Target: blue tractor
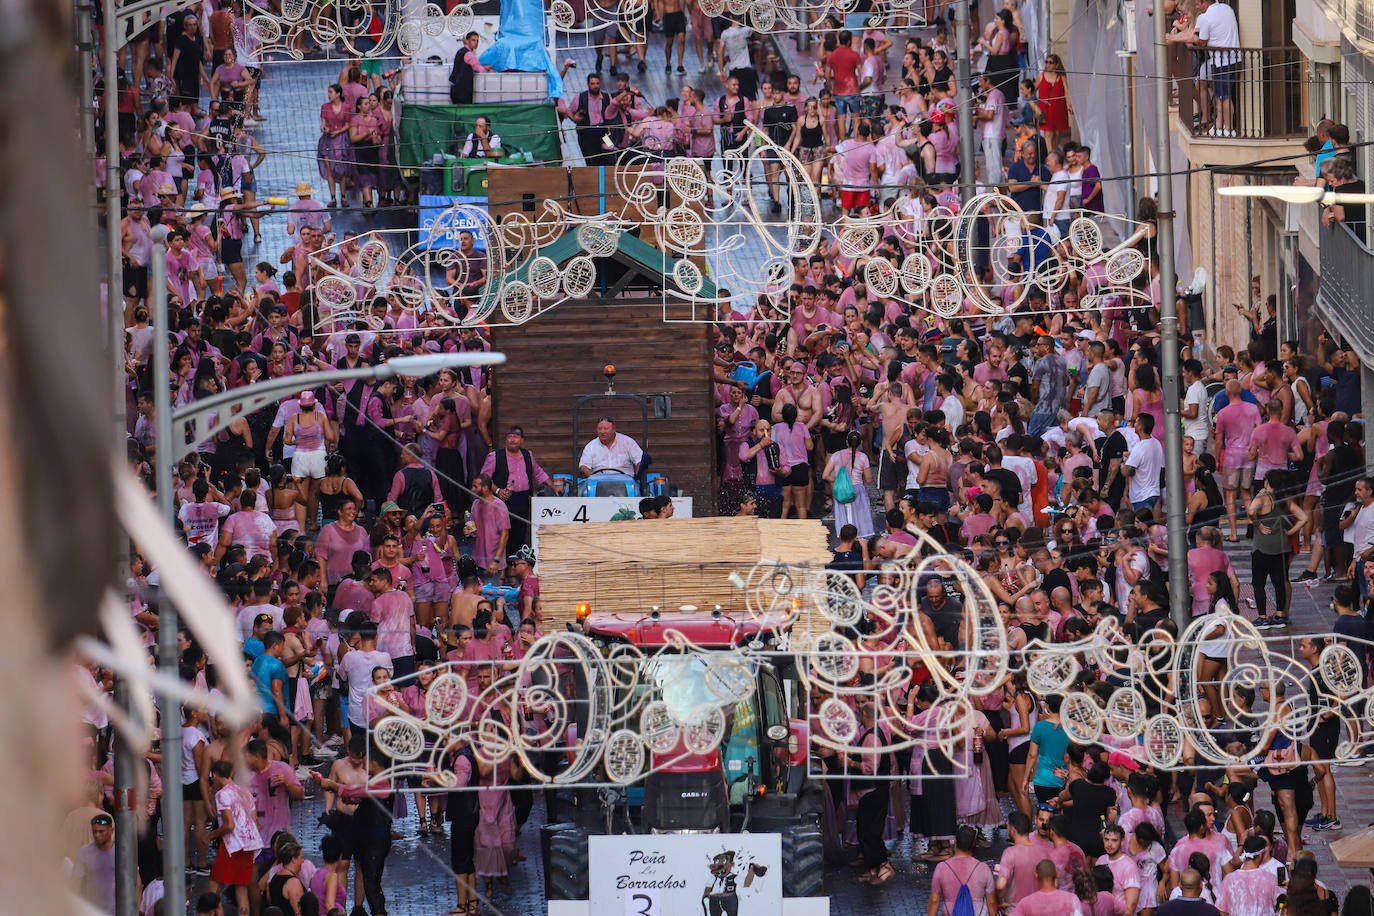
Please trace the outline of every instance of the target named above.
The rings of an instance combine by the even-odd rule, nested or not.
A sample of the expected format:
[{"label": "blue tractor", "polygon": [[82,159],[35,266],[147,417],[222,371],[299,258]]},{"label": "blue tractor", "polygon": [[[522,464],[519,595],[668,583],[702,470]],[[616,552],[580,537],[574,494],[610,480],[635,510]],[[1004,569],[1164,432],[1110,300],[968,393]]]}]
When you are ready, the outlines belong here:
[{"label": "blue tractor", "polygon": [[565,494],[587,497],[637,498],[646,495],[659,495],[666,492],[666,482],[661,474],[648,474],[647,468],[651,460],[648,453],[649,405],[646,399],[638,395],[617,393],[614,388],[615,367],[607,365],[603,371],[608,384],[606,392],[580,396],[574,406],[572,434],[572,467],[578,468],[584,443],[581,416],[588,403],[610,401],[629,402],[638,407],[640,414],[641,428],[638,440],[644,456],[638,475],[632,476],[614,469],[591,468],[588,476],[558,475],[565,482],[564,489]]}]

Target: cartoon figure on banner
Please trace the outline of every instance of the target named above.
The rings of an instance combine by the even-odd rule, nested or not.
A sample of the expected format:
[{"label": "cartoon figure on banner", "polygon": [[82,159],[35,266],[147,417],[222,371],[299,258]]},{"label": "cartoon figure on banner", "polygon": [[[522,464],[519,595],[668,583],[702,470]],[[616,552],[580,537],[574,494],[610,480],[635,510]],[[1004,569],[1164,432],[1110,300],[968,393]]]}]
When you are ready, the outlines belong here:
[{"label": "cartoon figure on banner", "polygon": [[768,870],[766,866],[751,862],[745,868],[742,882],[737,879],[737,858],[742,858],[736,851],[725,850],[713,856],[708,867],[710,881],[704,888],[702,898],[703,910],[706,916],[739,916],[739,890],[753,888],[755,878],[763,878]]}]

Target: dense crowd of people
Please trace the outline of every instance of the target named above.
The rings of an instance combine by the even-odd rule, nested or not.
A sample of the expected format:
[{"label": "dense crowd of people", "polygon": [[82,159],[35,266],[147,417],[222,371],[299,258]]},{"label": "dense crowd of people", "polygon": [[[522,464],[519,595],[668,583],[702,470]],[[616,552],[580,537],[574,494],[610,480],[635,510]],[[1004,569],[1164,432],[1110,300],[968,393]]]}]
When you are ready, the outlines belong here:
[{"label": "dense crowd of people", "polygon": [[[530,497],[554,483],[516,427],[494,430],[489,374],[479,369],[314,387],[313,370],[364,367],[398,355],[489,350],[486,332],[412,312],[387,284],[363,285],[371,323],[316,334],[316,254],[356,276],[362,238],[334,243],[333,208],[355,191],[363,209],[404,199],[390,156],[394,97],[375,61],[349,63],[321,106],[318,159],[330,206],[303,180],[288,214],[291,245],[247,274],[243,251],[259,231],[263,65],[237,0],[223,0],[155,19],[127,45],[128,70],[116,74],[120,137],[130,465],[150,482],[157,454],[151,354],[169,348],[175,406],[284,375],[300,377],[299,392],[234,420],[175,467],[177,521],[188,550],[229,599],[263,718],[242,731],[189,708],[180,724],[185,837],[159,837],[159,753],[147,759],[138,855],[143,916],[162,911],[159,842],[184,842],[189,876],[208,879],[196,913],[385,913],[384,864],[401,827],[448,838],[459,913],[478,913],[482,896],[507,890],[534,793],[508,789],[524,777],[514,760],[494,765],[460,744],[448,762],[465,792],[420,794],[388,780],[367,727],[393,708],[420,714],[443,663],[458,662],[475,696],[542,635],[543,614],[530,537]],[[1015,2],[979,31],[978,172],[981,187],[1005,187],[1026,217],[998,275],[1005,318],[969,311],[948,319],[865,287],[867,261],[930,252],[929,215],[958,203],[959,139],[949,37],[943,25],[906,38],[875,29],[822,28],[814,77],[775,71],[748,28],[668,0],[656,12],[680,73],[688,18],[700,66],[717,68],[726,92],[710,103],[693,85],[651,109],[611,55],[613,90],[595,73],[560,105],[588,162],[633,146],[705,161],[751,141],[746,121],[795,154],[843,213],[864,214],[903,195],[902,214],[874,254],[852,259],[835,243],[795,263],[782,322],[763,321],[744,304],[715,327],[721,514],[834,519],[834,568],[865,590],[925,532],[978,571],[1010,629],[1010,649],[1079,639],[1110,618],[1129,636],[1168,627],[1157,269],[1153,201],[1142,202],[1134,244],[1148,263],[1132,292],[1099,297],[1105,277],[1090,267],[1048,291],[1029,282],[1031,269],[1079,217],[1103,219],[1103,183],[1088,148],[1074,143],[1063,64],[1051,54],[1042,75],[1024,79]],[[1299,580],[1337,579],[1332,625],[1370,671],[1363,612],[1374,576],[1374,482],[1364,476],[1358,357],[1335,340],[1282,341],[1257,281],[1252,302],[1239,306],[1254,331],[1246,346],[1185,338],[1182,414],[1192,612],[1221,615],[1203,645],[1196,679],[1203,724],[1253,763],[1214,769],[1189,745],[1181,772],[1152,769],[1132,739],[1075,745],[1059,721],[1060,697],[1032,692],[1022,671],[984,698],[952,755],[943,745],[888,753],[888,714],[923,719],[939,693],[917,674],[899,711],[857,703],[867,731],[847,757],[817,745],[817,767],[871,778],[827,783],[824,827],[829,853],[843,862],[857,846],[861,881],[880,886],[893,877],[887,841],[907,829],[934,870],[931,914],[1046,913],[1270,916],[1280,900],[1301,916],[1335,911],[1301,831],[1340,829],[1330,760],[1344,735],[1329,716],[1304,741],[1256,735],[1262,714],[1285,700],[1223,685],[1236,622],[1248,613],[1225,542],[1250,541],[1255,626],[1288,626],[1293,560],[1307,555]],[[65,823],[75,884],[100,909],[114,908],[113,770],[108,719],[89,710],[89,792]],[[930,647],[953,654],[968,648],[961,589],[933,577],[909,620]],[[641,448],[603,418],[579,469],[640,473]],[[158,635],[157,570],[132,557],[130,612],[152,648]],[[864,620],[853,629],[861,685],[892,669],[891,634]],[[169,327],[150,320],[151,227],[168,224]],[[1338,185],[1353,180],[1341,125],[1322,125],[1318,173]],[[291,832],[294,803],[321,797],[327,836],[307,851]],[[491,279],[470,234],[459,242],[459,303]],[[206,648],[178,633],[183,677],[214,690]],[[482,156],[501,148],[499,119],[476,124],[464,150]],[[1120,678],[1086,668],[1078,686],[1105,701]],[[974,855],[1002,827],[1010,844],[993,870]],[[471,90],[476,34],[458,55],[455,87]],[[510,725],[527,712],[494,703],[465,714]],[[671,518],[670,500],[646,497],[643,518]],[[76,676],[110,690],[110,673],[91,665]],[[1325,641],[1306,637],[1301,658],[1313,666]],[[1363,222],[1363,209],[1331,207],[1329,218]]]},{"label": "dense crowd of people", "polygon": [[[821,44],[811,78],[776,66],[767,41],[724,16],[698,24],[692,3],[700,73],[715,72],[725,92],[711,99],[703,87],[683,81],[678,97],[651,104],[633,83],[632,73],[616,69],[617,54],[611,53],[609,74],[601,73],[602,60],[558,106],[559,115],[571,123],[585,162],[603,164],[628,149],[699,159],[710,175],[716,156],[727,169],[733,163],[725,154],[754,145],[750,124],[801,161],[811,181],[846,214],[872,213],[902,196],[921,198],[924,190],[946,190],[960,178],[960,144],[972,144],[976,152],[976,181],[985,188],[1013,185],[1037,188],[1036,216],[1040,215],[1039,185],[1052,188],[1046,226],[1068,221],[1071,211],[1104,212],[1101,179],[1088,147],[1070,142],[1071,105],[1061,57],[1049,54],[1042,74],[1023,78],[1025,50],[1016,2],[1009,2],[985,27],[974,51],[980,81],[973,94],[976,137],[959,137],[954,54],[945,24],[903,38],[894,31],[866,25],[851,30],[831,16],[818,31]],[[776,170],[770,170],[766,181],[772,214],[783,212]],[[1025,153],[1024,141],[1034,137],[1034,151]],[[687,74],[679,53],[678,75]],[[639,71],[647,69],[641,47]]]}]

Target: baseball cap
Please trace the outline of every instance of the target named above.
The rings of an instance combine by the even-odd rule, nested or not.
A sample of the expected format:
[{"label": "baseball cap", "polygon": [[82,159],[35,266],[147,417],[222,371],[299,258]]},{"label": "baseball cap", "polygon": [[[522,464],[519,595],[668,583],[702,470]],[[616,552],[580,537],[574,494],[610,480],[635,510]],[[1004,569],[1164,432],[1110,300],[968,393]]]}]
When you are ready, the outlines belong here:
[{"label": "baseball cap", "polygon": [[1077,339],[1086,340],[1091,340],[1095,339],[1095,335],[1090,331],[1085,329],[1078,331],[1075,335]]},{"label": "baseball cap", "polygon": [[314,406],[316,402],[316,396],[312,390],[307,390],[300,393],[299,398],[299,402],[302,407]]},{"label": "baseball cap", "polygon": [[1121,751],[1112,751],[1108,757],[1108,764],[1114,766],[1122,766],[1133,771],[1139,769],[1140,764],[1131,756]]}]

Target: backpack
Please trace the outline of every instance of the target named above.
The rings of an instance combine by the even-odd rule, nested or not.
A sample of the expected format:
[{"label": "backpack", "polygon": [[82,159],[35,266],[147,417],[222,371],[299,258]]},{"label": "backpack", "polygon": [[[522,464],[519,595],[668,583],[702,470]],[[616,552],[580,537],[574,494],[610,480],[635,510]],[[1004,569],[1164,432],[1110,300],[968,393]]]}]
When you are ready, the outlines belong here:
[{"label": "backpack", "polygon": [[855,501],[857,495],[848,467],[841,467],[837,472],[832,489],[832,495],[837,504],[849,504]]},{"label": "backpack", "polygon": [[[976,910],[971,891],[967,882],[971,879],[973,874],[977,871],[979,860],[973,859],[973,866],[969,871],[960,881],[960,886],[950,911],[950,916],[975,916]],[[952,872],[954,871],[953,866],[948,861],[942,864]]]}]

